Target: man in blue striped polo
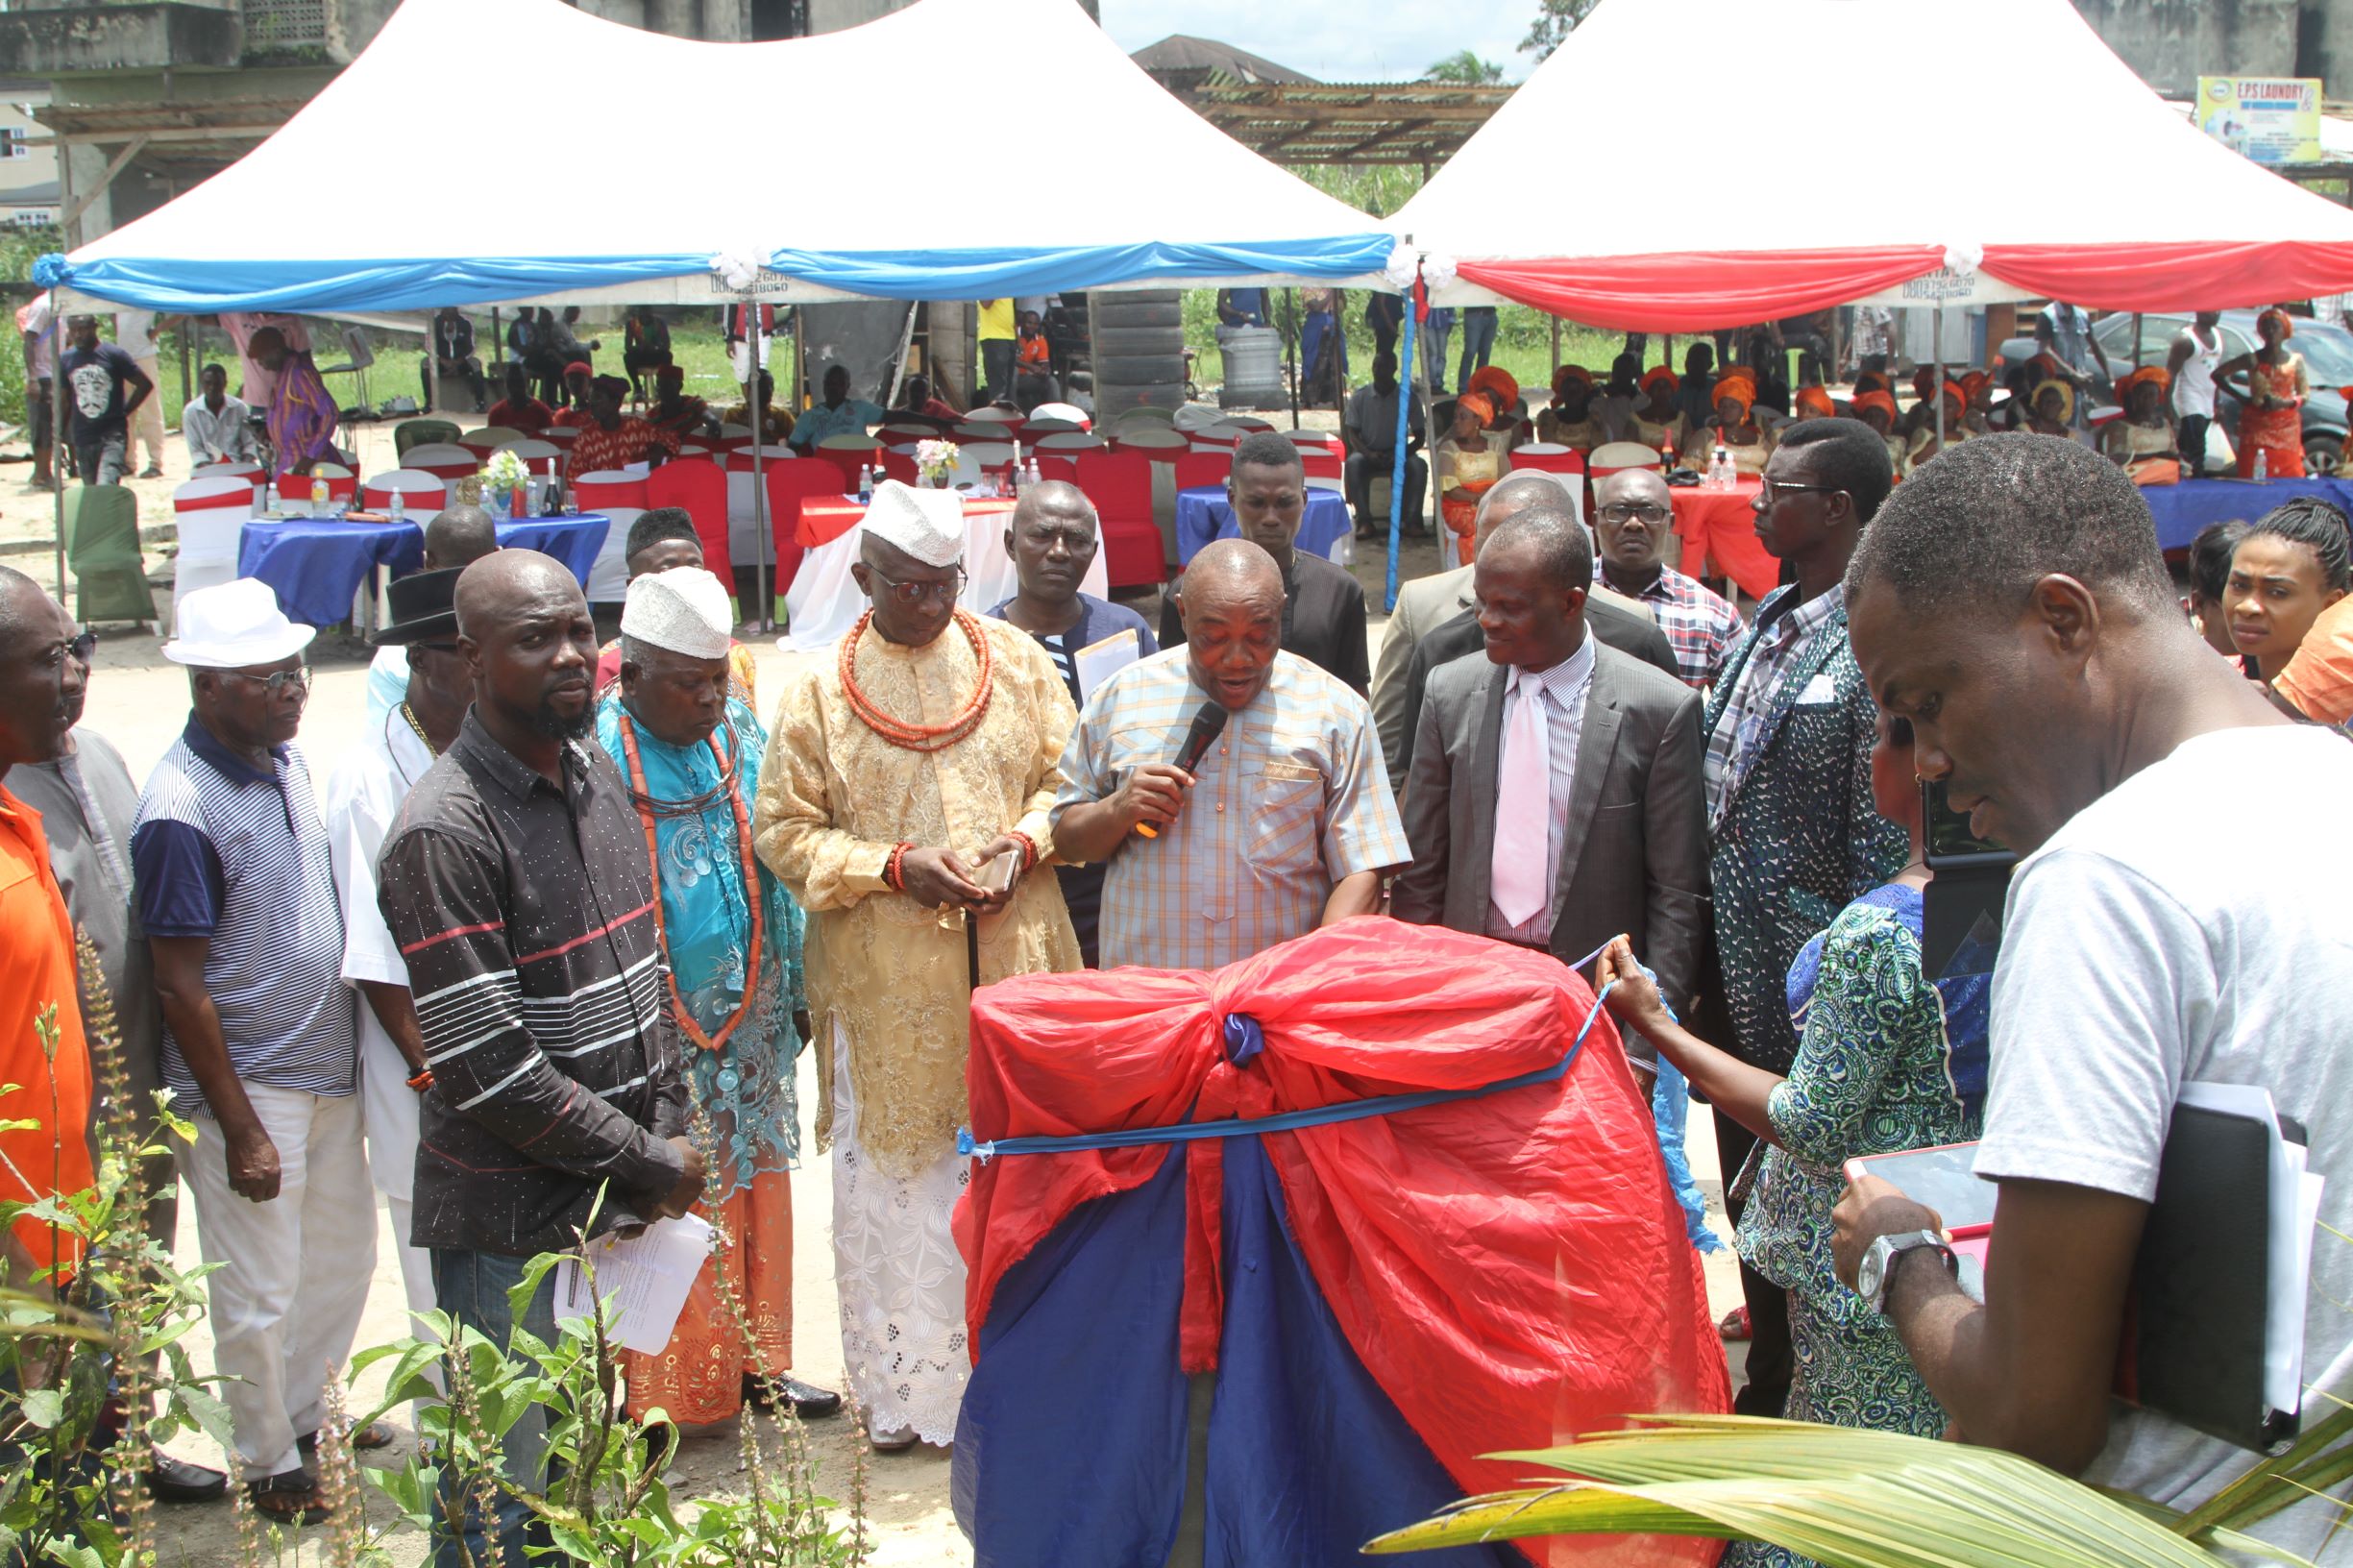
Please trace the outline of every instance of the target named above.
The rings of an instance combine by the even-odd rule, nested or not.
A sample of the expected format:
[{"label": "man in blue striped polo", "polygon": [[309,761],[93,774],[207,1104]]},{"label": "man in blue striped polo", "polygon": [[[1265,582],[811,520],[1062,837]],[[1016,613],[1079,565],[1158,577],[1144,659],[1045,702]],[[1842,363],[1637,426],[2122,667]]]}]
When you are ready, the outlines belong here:
[{"label": "man in blue striped polo", "polygon": [[[146,783],[131,840],[136,908],[149,938],[163,1019],[162,1077],[193,1113],[199,1138],[183,1164],[195,1202],[218,1365],[253,1505],[271,1521],[317,1520],[327,1513],[302,1454],[324,1418],[323,1388],[351,1352],[374,1268],[376,1231],[355,1087],[354,995],[340,978],[344,937],[326,830],[306,758],[292,744],[306,706],[309,676],[302,656],[314,630],[289,624],[266,584],[241,579],[188,595],[165,656],[189,668],[193,716]],[[361,1435],[364,1447],[391,1439],[380,1427]]]}]

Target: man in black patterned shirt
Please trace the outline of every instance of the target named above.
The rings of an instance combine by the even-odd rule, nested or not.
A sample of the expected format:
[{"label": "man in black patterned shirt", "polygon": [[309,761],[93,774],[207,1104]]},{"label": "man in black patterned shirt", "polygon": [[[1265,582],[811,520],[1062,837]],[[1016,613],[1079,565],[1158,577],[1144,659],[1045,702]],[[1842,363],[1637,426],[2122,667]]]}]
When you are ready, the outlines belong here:
[{"label": "man in black patterned shirt", "polygon": [[[597,747],[580,744],[592,725],[596,631],[577,582],[551,556],[505,550],[469,566],[455,587],[459,647],[474,678],[476,701],[454,741],[411,791],[379,862],[379,902],[405,961],[431,1078],[424,1092],[411,1242],[430,1251],[438,1307],[502,1345],[515,1325],[551,1340],[557,1335],[547,1285],[518,1321],[506,1299],[533,1255],[576,1245],[584,1230],[601,1234],[684,1213],[702,1191],[703,1160],[684,1133],[685,1083],[662,988],[655,909],[638,820],[616,766]],[[436,1526],[435,1563],[523,1563],[527,1509],[502,1497],[495,1523],[499,1556],[488,1556],[472,1500],[466,1504],[464,1557],[454,1531]],[[509,1479],[528,1492],[545,1490],[546,1416],[534,1407],[503,1439]]]}]

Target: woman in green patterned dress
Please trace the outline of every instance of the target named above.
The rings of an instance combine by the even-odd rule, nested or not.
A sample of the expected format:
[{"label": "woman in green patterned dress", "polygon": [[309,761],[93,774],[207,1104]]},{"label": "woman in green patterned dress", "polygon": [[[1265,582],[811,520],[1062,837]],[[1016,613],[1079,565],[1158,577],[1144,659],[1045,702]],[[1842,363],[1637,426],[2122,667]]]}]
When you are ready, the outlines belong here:
[{"label": "woman in green patterned dress", "polygon": [[[1619,938],[1600,960],[1599,982],[1616,981],[1605,1001],[1616,1019],[1652,1041],[1715,1106],[1759,1135],[1761,1157],[1735,1239],[1743,1260],[1788,1291],[1796,1371],[1784,1414],[1793,1419],[1936,1436],[1948,1419],[1918,1373],[1892,1325],[1835,1277],[1831,1254],[1831,1212],[1846,1183],[1840,1167],[1850,1158],[1971,1140],[1980,1133],[1987,1059],[1988,984],[1982,975],[1931,982],[1922,969],[1922,891],[1927,883],[1923,808],[1907,721],[1882,714],[1871,762],[1876,810],[1910,832],[1911,859],[1894,880],[1853,901],[1802,949],[1788,977],[1788,994],[1801,1047],[1786,1079],[1746,1064],[1682,1030]],[[1806,1561],[1760,1542],[1739,1542],[1722,1559],[1727,1568]]]}]

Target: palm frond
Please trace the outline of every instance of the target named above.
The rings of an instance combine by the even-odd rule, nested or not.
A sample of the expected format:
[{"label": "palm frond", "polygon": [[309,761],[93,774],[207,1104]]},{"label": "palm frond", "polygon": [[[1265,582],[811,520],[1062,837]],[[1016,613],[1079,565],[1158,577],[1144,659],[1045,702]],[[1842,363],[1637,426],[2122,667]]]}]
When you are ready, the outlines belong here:
[{"label": "palm frond", "polygon": [[1389,1553],[1547,1534],[1641,1532],[1760,1539],[1802,1554],[1833,1568],[2219,1568],[2222,1559],[2150,1517],[2032,1462],[2005,1453],[1898,1434],[1732,1416],[1675,1416],[1630,1431],[1600,1434],[1554,1450],[1492,1456],[1567,1473],[1568,1482],[1476,1499],[1368,1544],[1367,1552]]}]

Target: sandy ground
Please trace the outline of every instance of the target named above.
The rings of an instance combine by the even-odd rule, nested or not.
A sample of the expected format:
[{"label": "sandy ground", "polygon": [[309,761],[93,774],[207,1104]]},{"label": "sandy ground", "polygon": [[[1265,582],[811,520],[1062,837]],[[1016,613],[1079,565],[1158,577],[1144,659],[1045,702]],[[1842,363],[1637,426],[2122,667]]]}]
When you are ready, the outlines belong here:
[{"label": "sandy ground", "polygon": [[[159,638],[110,628],[101,639],[85,723],[115,742],[136,777],[143,778],[186,721],[185,674],[159,656]],[[870,1512],[878,1566],[968,1564],[972,1556],[948,1509],[946,1456],[919,1449],[911,1454],[876,1457],[870,1462]],[[828,1163],[812,1158],[795,1179],[797,1245],[794,1270],[797,1375],[836,1388],[842,1382],[830,1244],[831,1180]],[[358,739],[364,720],[365,649],[331,633],[311,649],[316,680],[300,740],[323,783],[339,752]],[[236,1560],[231,1512],[225,1505],[175,1507],[162,1514],[162,1561],[168,1565],[224,1565]],[[378,1264],[358,1346],[385,1343],[407,1333],[388,1217],[378,1207]],[[51,538],[47,497],[18,484],[0,501],[0,558],[51,581],[46,551],[29,557],[9,550],[10,542]],[[727,1490],[739,1484],[733,1438],[708,1437],[686,1442],[674,1480],[681,1496]],[[838,1419],[811,1425],[821,1492],[846,1496],[851,1471],[849,1424]],[[1693,1118],[1689,1149],[1719,1234],[1726,1235],[1713,1139],[1703,1111]],[[151,542],[170,518],[169,490],[186,472],[177,439],[164,479],[135,482]],[[1726,1251],[1707,1259],[1709,1294],[1718,1313],[1738,1302],[1737,1272]],[[389,426],[364,432],[363,464],[369,470],[392,466]],[[423,1537],[404,1528],[384,1541],[397,1568],[422,1560]],[[177,1251],[187,1266],[198,1260],[191,1204],[184,1191]],[[1437,569],[1434,546],[1410,543],[1400,566],[1408,578]],[[762,688],[774,691],[787,656],[760,640]],[[290,1539],[274,1559],[282,1564],[319,1562],[315,1544]],[[1383,561],[1375,555],[1357,566],[1378,609]],[[221,1462],[204,1440],[182,1439],[173,1450],[201,1462]],[[805,1055],[800,1087],[805,1144],[813,1148],[805,1118],[816,1092]],[[150,543],[149,559],[165,584],[158,600],[168,604],[169,569],[159,541]],[[210,1367],[208,1335],[200,1327],[189,1343],[199,1368]],[[381,1380],[362,1377],[353,1408],[372,1408]],[[389,1529],[393,1510],[380,1496],[368,1511],[373,1528]],[[393,1460],[412,1451],[404,1410],[393,1418],[401,1436]],[[1329,413],[1308,421],[1330,425]]]}]

